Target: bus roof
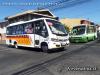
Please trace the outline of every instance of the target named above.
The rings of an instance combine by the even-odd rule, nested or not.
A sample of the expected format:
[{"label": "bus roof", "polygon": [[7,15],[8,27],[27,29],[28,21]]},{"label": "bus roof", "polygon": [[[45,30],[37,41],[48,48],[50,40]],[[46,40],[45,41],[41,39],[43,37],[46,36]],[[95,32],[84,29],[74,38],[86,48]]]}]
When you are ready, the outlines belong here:
[{"label": "bus roof", "polygon": [[57,21],[57,20],[49,18],[37,18],[39,19],[34,19],[27,21],[22,21],[10,24],[6,27],[8,27],[17,25],[27,23],[34,21],[41,20],[48,19],[52,20]]}]

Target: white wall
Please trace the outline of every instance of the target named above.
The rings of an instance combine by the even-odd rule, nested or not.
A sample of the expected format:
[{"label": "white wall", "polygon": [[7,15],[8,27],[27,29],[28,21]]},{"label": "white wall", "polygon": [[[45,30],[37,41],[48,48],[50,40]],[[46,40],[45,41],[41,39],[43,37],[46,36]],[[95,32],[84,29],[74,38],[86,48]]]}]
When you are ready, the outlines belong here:
[{"label": "white wall", "polygon": [[6,27],[2,28],[0,28],[0,32],[1,34],[6,33]]}]

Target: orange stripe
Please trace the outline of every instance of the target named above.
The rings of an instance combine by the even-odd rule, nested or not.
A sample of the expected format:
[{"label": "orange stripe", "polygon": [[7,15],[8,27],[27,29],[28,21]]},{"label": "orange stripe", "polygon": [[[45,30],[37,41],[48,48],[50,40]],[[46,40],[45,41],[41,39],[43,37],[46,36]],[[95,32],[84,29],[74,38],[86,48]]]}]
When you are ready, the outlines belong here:
[{"label": "orange stripe", "polygon": [[5,37],[9,40],[9,39],[13,40],[17,40],[15,41],[19,44],[26,45],[31,45],[31,41],[29,37],[30,36],[24,35],[20,35],[22,36],[9,36]]}]

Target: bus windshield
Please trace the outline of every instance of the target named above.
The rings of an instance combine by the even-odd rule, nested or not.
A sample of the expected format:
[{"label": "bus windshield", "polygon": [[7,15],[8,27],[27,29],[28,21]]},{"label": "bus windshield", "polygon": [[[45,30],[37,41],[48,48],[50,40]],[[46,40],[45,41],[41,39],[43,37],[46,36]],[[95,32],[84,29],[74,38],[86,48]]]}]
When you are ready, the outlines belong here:
[{"label": "bus windshield", "polygon": [[64,26],[59,22],[52,20],[46,20],[49,27],[53,34],[60,35],[67,35],[67,32]]},{"label": "bus windshield", "polygon": [[73,27],[72,31],[72,35],[81,35],[85,33],[86,26],[76,26],[74,27]]}]

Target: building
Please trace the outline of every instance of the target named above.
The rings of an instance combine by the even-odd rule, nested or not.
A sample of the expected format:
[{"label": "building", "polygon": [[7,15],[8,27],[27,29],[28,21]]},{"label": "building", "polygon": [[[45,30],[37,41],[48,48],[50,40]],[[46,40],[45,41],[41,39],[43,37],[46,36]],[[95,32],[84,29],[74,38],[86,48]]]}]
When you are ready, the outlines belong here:
[{"label": "building", "polygon": [[6,31],[6,27],[8,24],[8,22],[6,21],[2,22],[0,22],[0,40],[5,40]]},{"label": "building", "polygon": [[75,19],[63,18],[65,19],[60,19],[60,22],[69,28],[69,32],[73,27],[73,26],[83,24],[90,25],[94,25],[94,23],[88,20],[84,19]]},{"label": "building", "polygon": [[48,18],[58,19],[59,18],[55,16],[48,10],[30,10],[20,13],[18,13],[18,14],[6,17],[5,20],[9,20],[8,21],[9,24],[21,21],[27,21],[33,19],[45,17]]}]

